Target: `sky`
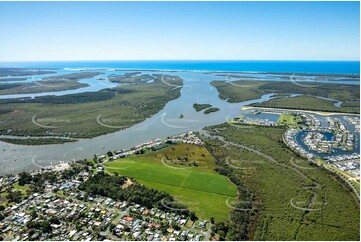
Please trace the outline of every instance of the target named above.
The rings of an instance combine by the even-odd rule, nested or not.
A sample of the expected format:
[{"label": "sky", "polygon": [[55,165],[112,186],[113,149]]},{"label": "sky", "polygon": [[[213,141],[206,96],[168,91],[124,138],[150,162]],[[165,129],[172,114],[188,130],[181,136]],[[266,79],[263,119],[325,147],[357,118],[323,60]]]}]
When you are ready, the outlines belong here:
[{"label": "sky", "polygon": [[259,60],[360,60],[360,2],[0,2],[0,61],[35,61],[58,60]]}]

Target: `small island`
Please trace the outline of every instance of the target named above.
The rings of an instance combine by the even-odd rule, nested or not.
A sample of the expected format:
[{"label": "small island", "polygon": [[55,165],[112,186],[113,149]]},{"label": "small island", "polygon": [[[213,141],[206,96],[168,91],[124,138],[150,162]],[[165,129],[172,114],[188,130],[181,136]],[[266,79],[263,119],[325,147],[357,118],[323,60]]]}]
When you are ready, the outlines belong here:
[{"label": "small island", "polygon": [[204,110],[203,114],[208,114],[214,112],[216,112],[220,110],[219,108],[214,107],[213,108],[211,104],[201,104],[195,103],[194,102],[193,107],[197,112]]},{"label": "small island", "polygon": [[207,114],[209,114],[210,113],[219,111],[220,109],[216,107],[212,107],[207,109],[202,113]]},{"label": "small island", "polygon": [[193,106],[194,109],[198,112],[211,107],[213,106],[210,104],[202,104],[194,103]]}]

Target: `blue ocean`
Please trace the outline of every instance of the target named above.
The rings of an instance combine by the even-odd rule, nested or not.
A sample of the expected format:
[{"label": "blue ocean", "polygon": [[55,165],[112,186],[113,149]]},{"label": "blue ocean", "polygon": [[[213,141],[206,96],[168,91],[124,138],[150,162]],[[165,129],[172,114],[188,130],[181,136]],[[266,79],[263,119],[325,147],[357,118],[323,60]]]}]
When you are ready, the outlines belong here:
[{"label": "blue ocean", "polygon": [[307,73],[330,74],[360,74],[360,61],[232,61],[206,61],[200,60],[196,61],[176,60],[168,60],[157,61],[152,61],[59,61],[37,62],[1,62],[0,67],[37,68],[108,68],[154,70],[163,70],[210,71],[229,71],[252,72],[273,72],[296,73]]}]

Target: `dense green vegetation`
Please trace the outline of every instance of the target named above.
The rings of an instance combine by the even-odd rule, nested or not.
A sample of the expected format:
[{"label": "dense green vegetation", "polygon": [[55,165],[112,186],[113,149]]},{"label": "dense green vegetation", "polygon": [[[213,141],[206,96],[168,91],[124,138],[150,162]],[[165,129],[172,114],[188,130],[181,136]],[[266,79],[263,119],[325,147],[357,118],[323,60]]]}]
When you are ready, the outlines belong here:
[{"label": "dense green vegetation", "polygon": [[11,82],[20,81],[24,81],[28,79],[26,78],[15,78],[11,77],[9,78],[0,78],[0,82]]},{"label": "dense green vegetation", "polygon": [[78,141],[74,139],[70,139],[52,138],[27,138],[23,139],[17,138],[0,138],[0,142],[1,141],[14,144],[23,145],[41,145],[54,144],[58,144]]},{"label": "dense green vegetation", "polygon": [[109,75],[108,79],[112,82],[123,84],[142,84],[147,83],[158,82],[162,81],[166,83],[170,83],[172,86],[172,82],[180,82],[181,80],[179,77],[167,75],[155,74],[142,74],[142,72],[130,72],[119,75]]},{"label": "dense green vegetation", "polygon": [[198,112],[211,107],[213,106],[210,104],[202,104],[194,103],[193,106],[194,109]]},{"label": "dense green vegetation", "polygon": [[31,82],[7,83],[0,84],[0,95],[15,94],[26,94],[43,92],[47,92],[60,91],[76,89],[88,86],[89,85],[73,80],[54,80],[50,81],[38,81],[38,83]]},{"label": "dense green vegetation", "polygon": [[[60,96],[41,96],[33,98],[9,99],[4,99],[0,100],[0,104],[27,104],[31,103],[40,104],[67,104],[88,103],[100,101],[106,101],[111,99],[117,94],[126,94],[132,92],[132,90],[116,88],[112,89],[107,89],[101,90],[97,92],[86,92],[73,94],[69,94]],[[4,110],[9,110],[8,108]]]},{"label": "dense green vegetation", "polygon": [[341,105],[341,107],[350,108],[359,109],[360,107],[360,102],[358,101],[346,101],[347,102],[343,102]]},{"label": "dense green vegetation", "polygon": [[24,94],[44,92],[48,92],[68,90],[76,89],[88,86],[88,84],[78,82],[79,80],[84,79],[91,78],[100,74],[102,74],[98,72],[82,72],[78,73],[75,73],[56,76],[49,77],[35,82],[28,82],[6,83],[0,84],[0,95],[13,94]]},{"label": "dense green vegetation", "polygon": [[275,108],[296,109],[305,110],[335,112],[355,113],[359,113],[359,108],[352,108],[343,106],[339,107],[334,106],[334,102],[329,100],[325,100],[310,96],[299,96],[295,97],[279,98],[259,103],[252,104],[251,106],[260,107]]},{"label": "dense green vegetation", "polygon": [[[207,147],[215,157],[220,168],[216,169],[220,173],[226,175],[238,186],[238,199],[232,203],[235,208],[232,212],[230,223],[219,224],[215,228],[216,232],[229,240],[343,240],[359,240],[360,235],[359,202],[350,188],[337,176],[324,169],[311,164],[299,157],[286,147],[282,141],[283,127],[275,127],[247,126],[247,129],[242,126],[236,127],[224,124],[206,128],[211,135],[202,139],[207,142]],[[295,166],[291,163],[291,159],[299,165]]]},{"label": "dense green vegetation", "polygon": [[194,102],[193,107],[197,112],[204,110],[203,114],[208,114],[210,113],[219,111],[220,109],[216,107],[212,107],[212,105],[208,104],[201,104],[195,103]]},{"label": "dense green vegetation", "polygon": [[72,80],[76,80],[85,79],[91,78],[99,75],[103,73],[99,72],[76,72],[78,73],[73,73],[61,75],[53,76],[45,78],[44,79],[44,80],[51,81],[56,81],[60,79]]},{"label": "dense green vegetation", "polygon": [[215,87],[216,87],[219,93],[219,97],[224,100],[228,99],[227,101],[232,103],[245,101],[260,98],[264,93],[259,88],[262,84],[267,82],[253,81],[238,81],[233,83],[232,81],[232,84],[224,81],[214,81],[210,83]]},{"label": "dense green vegetation", "polygon": [[204,147],[199,147],[194,145],[182,144],[174,145],[159,151],[153,151],[143,155],[135,155],[104,164],[105,170],[111,173],[116,173],[136,179],[139,183],[144,184],[155,189],[165,191],[169,193],[178,201],[187,206],[190,210],[195,212],[198,217],[202,219],[209,219],[213,217],[219,221],[226,221],[229,213],[229,208],[226,204],[227,198],[236,196],[236,187],[225,177],[216,173],[214,170],[216,167],[215,160]]},{"label": "dense green vegetation", "polygon": [[[32,99],[14,99],[0,100],[0,134],[28,136],[64,136],[72,138],[89,138],[112,132],[129,127],[144,120],[157,112],[169,101],[180,97],[180,90],[166,84],[158,80],[157,82],[138,85],[120,86],[112,89],[108,89],[97,92],[82,93],[59,96],[51,96],[39,97]],[[174,81],[167,81],[176,85],[182,85],[181,79],[174,78]]]},{"label": "dense green vegetation", "polygon": [[[311,73],[296,73],[298,74],[292,73],[281,72],[279,73],[275,72],[269,73],[271,72],[258,72],[258,74],[263,74],[270,75],[268,74],[276,75],[279,81],[290,81],[292,76],[292,80],[296,82],[303,82],[311,79],[314,82],[325,81],[332,82],[355,81],[359,81],[361,75],[357,74],[331,74],[317,73],[319,74],[314,73],[310,74]],[[262,78],[250,74],[246,76],[245,73],[233,72],[209,72],[218,76],[222,76],[234,79],[240,79],[244,78],[257,80],[261,81]],[[314,84],[311,82],[307,82],[311,85]]]},{"label": "dense green vegetation", "polygon": [[118,83],[127,84],[138,84],[153,80],[154,78],[152,75],[146,74],[141,75],[141,72],[130,72],[119,75],[109,75],[108,80],[109,78],[109,81]]},{"label": "dense green vegetation", "polygon": [[205,114],[209,114],[210,113],[219,111],[220,109],[216,107],[214,107],[206,109],[203,113]]},{"label": "dense green vegetation", "polygon": [[[310,96],[292,97],[287,97],[274,100],[276,102],[280,102],[279,106],[287,105],[287,108],[294,108],[316,110],[320,111],[321,110],[327,111],[359,113],[359,105],[357,105],[360,99],[360,88],[354,85],[338,84],[332,84],[312,83],[298,82],[299,86],[292,82],[283,82],[279,81],[275,82],[261,81],[241,81],[228,82],[222,81],[213,81],[212,85],[216,87],[219,93],[219,97],[222,99],[228,99],[229,102],[240,102],[259,98],[263,95],[268,93],[287,94],[299,94],[317,96],[347,102],[352,102],[353,108],[348,108],[352,105],[347,106],[347,104],[339,108],[334,106],[332,101],[325,100]],[[271,105],[265,102],[261,105]]]}]

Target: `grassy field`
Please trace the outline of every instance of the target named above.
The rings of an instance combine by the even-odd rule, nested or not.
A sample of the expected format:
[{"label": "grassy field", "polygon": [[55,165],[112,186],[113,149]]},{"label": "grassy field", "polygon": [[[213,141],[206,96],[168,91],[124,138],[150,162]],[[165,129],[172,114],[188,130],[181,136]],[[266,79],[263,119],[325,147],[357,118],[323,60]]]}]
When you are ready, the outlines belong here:
[{"label": "grassy field", "polygon": [[[148,84],[123,86],[96,92],[83,93],[60,96],[48,96],[22,100],[16,99],[0,100],[0,134],[27,136],[61,136],[73,138],[90,138],[124,129],[142,121],[158,112],[169,101],[180,97],[180,89],[174,89],[159,80]],[[182,81],[179,77],[173,82],[178,85],[182,85]]]},{"label": "grassy field", "polygon": [[[2,205],[6,207],[9,206],[10,206],[14,203],[9,203],[7,199],[8,192],[7,194],[6,188],[0,188],[0,205]],[[19,191],[23,194],[21,195],[25,195],[27,194],[26,192],[29,188],[29,186],[27,185],[22,186],[17,183],[15,183],[14,185],[13,183],[12,190],[15,191]]]},{"label": "grassy field", "polygon": [[[106,170],[111,173],[115,172],[125,176],[133,177],[141,183],[150,187],[168,192],[180,202],[189,207],[190,210],[196,212],[196,215],[204,219],[214,218],[223,221],[227,220],[229,213],[229,209],[225,202],[227,198],[236,196],[236,187],[224,176],[218,174],[213,170],[215,167],[215,160],[205,148],[186,144],[180,144],[171,146],[162,150],[153,152],[143,155],[136,155],[121,159],[105,164]],[[171,162],[172,159],[180,160],[187,156],[189,165],[183,165]],[[197,166],[192,166],[193,162],[197,162]],[[164,158],[166,155],[168,159]]]},{"label": "grassy field", "polygon": [[27,190],[29,189],[29,186],[26,185],[22,186],[17,183],[14,185],[14,190],[16,190],[21,191],[23,195],[25,195]]},{"label": "grassy field", "polygon": [[[240,102],[259,98],[263,95],[269,93],[277,93],[279,98],[265,102],[254,104],[254,106],[271,107],[283,108],[302,109],[321,111],[359,113],[360,108],[359,104],[360,96],[359,86],[338,84],[328,84],[312,83],[313,86],[301,86],[308,83],[297,83],[302,85],[297,85],[291,82],[278,82],[256,81],[243,81],[241,80],[230,83],[223,81],[213,81],[212,85],[216,87],[219,93],[219,97],[222,99],[228,99],[229,102]],[[334,101],[320,99],[314,96],[318,96],[343,101],[343,105],[340,107],[336,107],[333,105]],[[279,96],[285,94],[302,94],[305,96],[291,97]]]},{"label": "grassy field", "polygon": [[294,115],[288,114],[281,114],[277,122],[279,123],[277,124],[282,124],[290,126],[297,126],[298,122],[300,122],[303,120],[299,117]]},{"label": "grassy field", "polygon": [[[268,127],[239,128],[226,124],[206,128],[214,136],[221,136],[227,143],[226,148],[221,138],[215,139],[204,139],[208,148],[226,172],[238,178],[240,187],[248,197],[257,209],[252,211],[251,218],[242,223],[237,220],[239,211],[233,211],[230,226],[236,228],[240,226],[247,227],[246,232],[249,240],[353,240],[358,241],[360,236],[359,202],[354,194],[347,185],[336,175],[322,168],[318,168],[297,156],[284,145],[282,141],[283,128]],[[244,169],[245,160],[252,169]],[[230,165],[226,157],[236,161]],[[245,195],[241,195],[239,199],[244,199]]]}]

